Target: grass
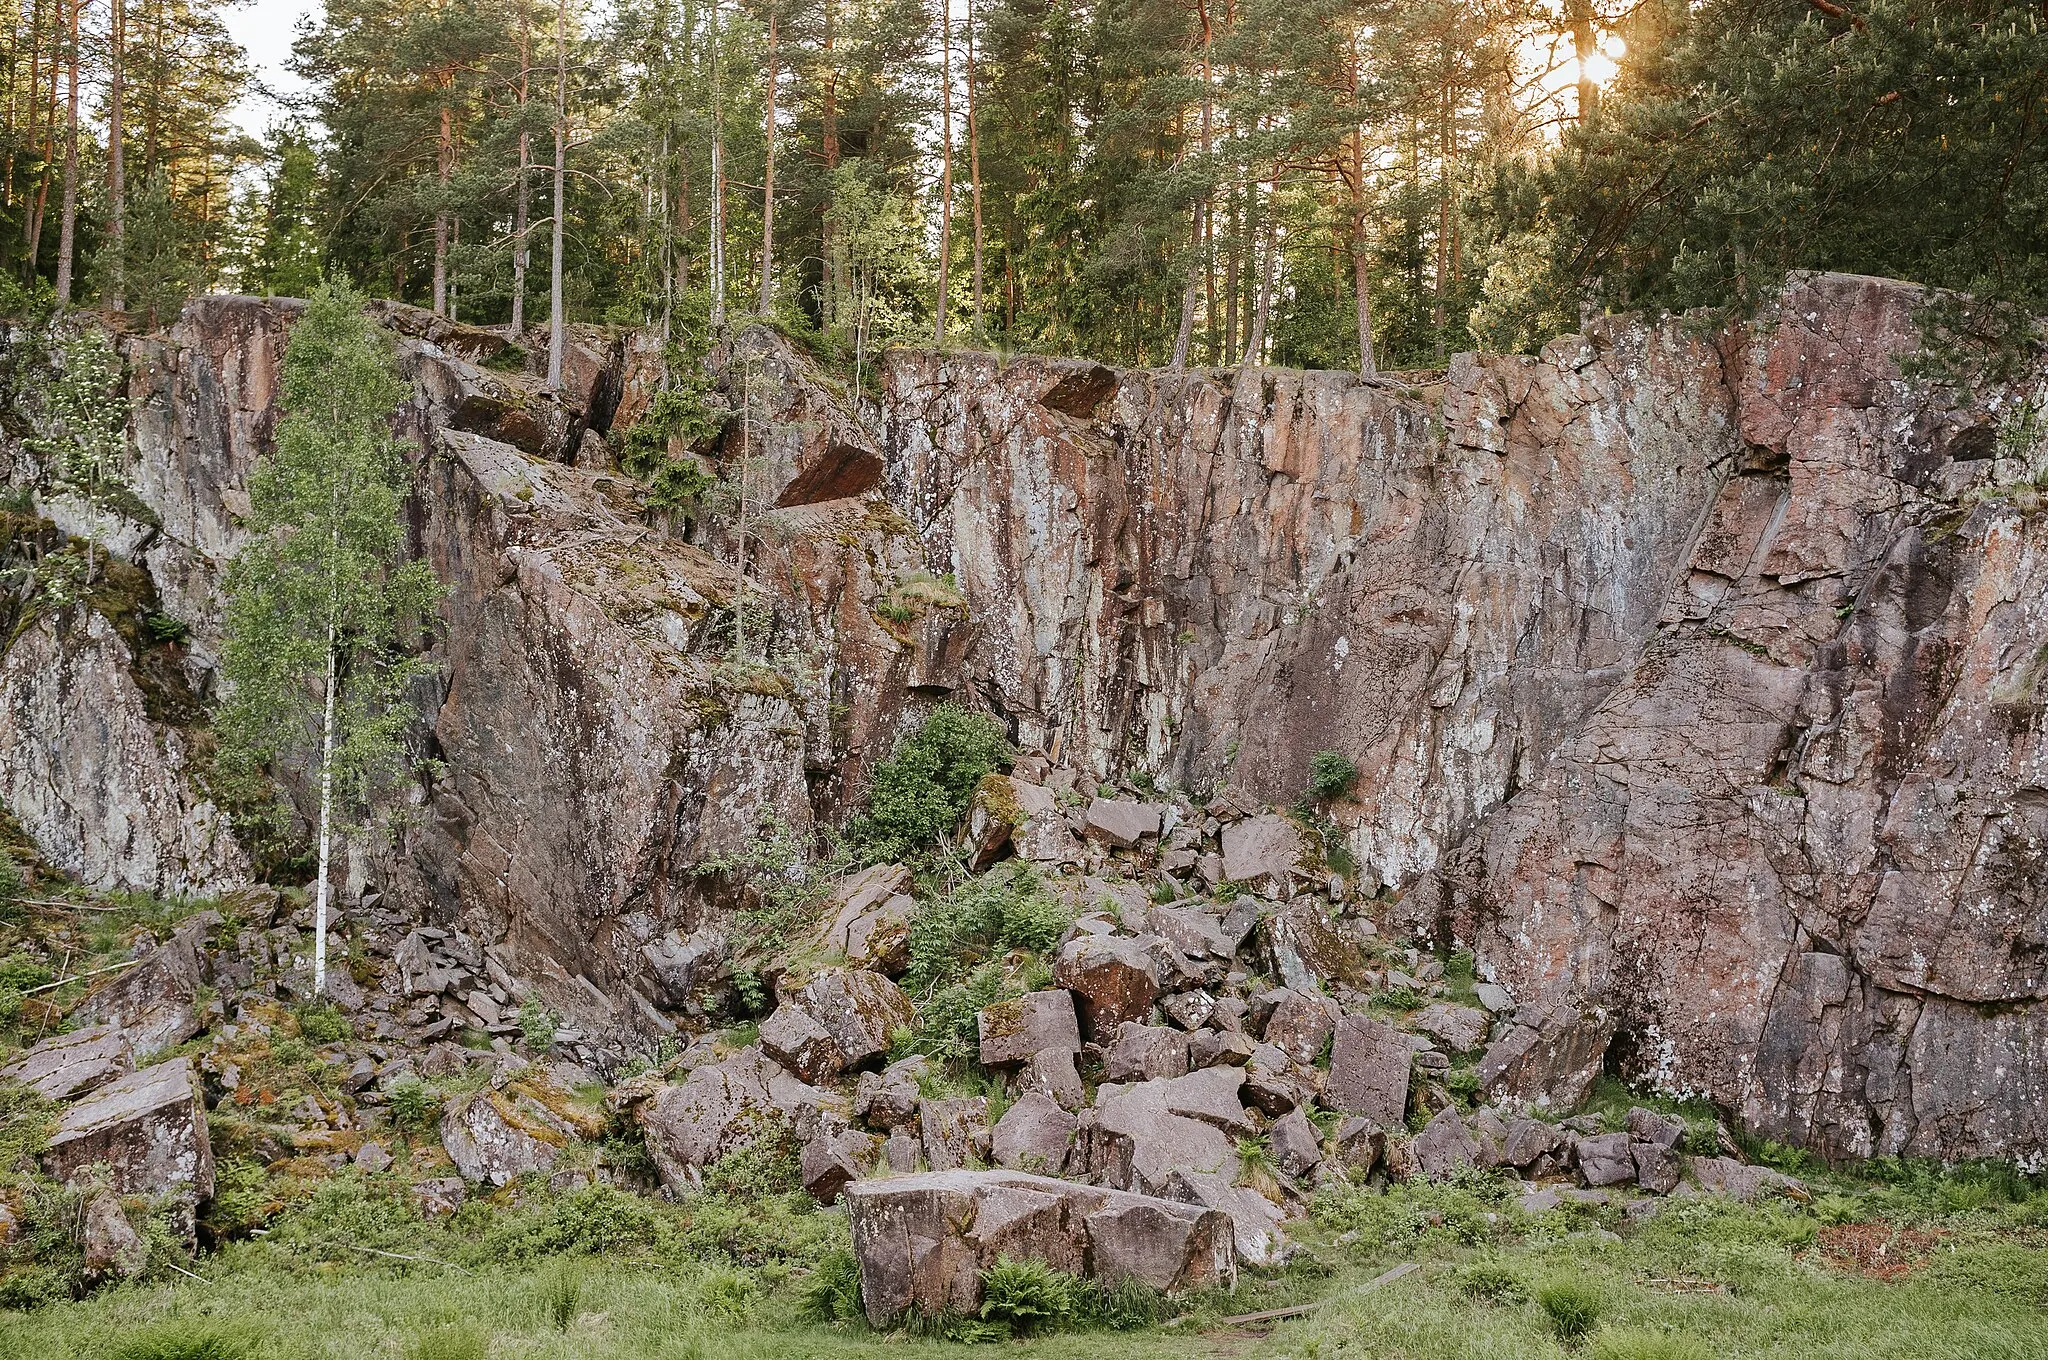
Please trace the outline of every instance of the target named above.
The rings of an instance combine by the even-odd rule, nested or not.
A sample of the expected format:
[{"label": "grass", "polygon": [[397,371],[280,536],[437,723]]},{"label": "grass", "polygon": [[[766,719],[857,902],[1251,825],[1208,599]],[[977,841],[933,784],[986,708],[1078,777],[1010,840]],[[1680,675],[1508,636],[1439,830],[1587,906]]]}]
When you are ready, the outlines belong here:
[{"label": "grass", "polygon": [[[1939,1175],[1924,1186],[1868,1184],[1832,1198],[1855,1207],[1853,1221],[1829,1221],[1795,1205],[1747,1208],[1711,1201],[1670,1201],[1648,1222],[1631,1226],[1616,1207],[1523,1216],[1500,1184],[1476,1173],[1445,1185],[1324,1193],[1296,1234],[1303,1250],[1286,1271],[1245,1276],[1235,1294],[1197,1297],[1173,1330],[1145,1325],[1149,1305],[1078,1307],[1065,1280],[1028,1265],[1002,1268],[988,1325],[876,1335],[857,1319],[857,1282],[838,1213],[777,1209],[772,1245],[721,1221],[721,1213],[771,1214],[773,1168],[733,1165],[703,1203],[657,1207],[596,1188],[554,1198],[535,1188],[469,1207],[450,1225],[422,1225],[374,1195],[335,1188],[275,1224],[270,1235],[195,1262],[207,1284],[179,1277],[106,1291],[86,1301],[0,1314],[0,1360],[72,1355],[82,1360],[467,1360],[480,1356],[575,1360],[737,1360],[963,1354],[953,1337],[1010,1335],[999,1354],[1104,1360],[1230,1355],[1291,1360],[1561,1360],[2048,1360],[2048,1199],[1966,1195],[1967,1207],[1943,1209]],[[1220,1318],[1322,1299],[1320,1309],[1264,1332],[1217,1325]],[[1359,1286],[1402,1260],[1424,1268],[1371,1293]],[[355,1255],[348,1241],[446,1264]]]}]

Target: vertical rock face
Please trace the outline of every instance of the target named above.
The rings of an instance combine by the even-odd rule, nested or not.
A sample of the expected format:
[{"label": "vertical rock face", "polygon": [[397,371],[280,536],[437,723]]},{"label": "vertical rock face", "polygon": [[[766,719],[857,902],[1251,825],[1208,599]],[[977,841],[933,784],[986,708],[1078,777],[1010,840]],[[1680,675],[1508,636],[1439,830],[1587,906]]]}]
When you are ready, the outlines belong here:
[{"label": "vertical rock face", "polygon": [[[1523,1000],[1486,1070],[1501,1092],[1584,1083],[1604,1067],[1723,1102],[1759,1131],[1833,1152],[2048,1156],[2048,523],[2037,487],[2048,453],[2019,412],[2041,392],[2039,369],[1970,397],[1899,371],[1918,344],[1915,289],[1878,279],[1797,277],[1764,317],[1713,336],[1693,321],[1607,318],[1530,356],[1466,357],[1408,390],[1325,372],[1120,372],[1090,362],[898,351],[884,358],[878,427],[851,418],[844,393],[766,331],[746,331],[715,357],[714,389],[752,391],[761,429],[726,430],[720,452],[760,466],[746,548],[749,645],[736,646],[737,545],[717,526],[686,543],[650,522],[630,480],[605,471],[596,437],[652,400],[645,345],[582,334],[566,400],[478,364],[493,340],[387,309],[415,395],[398,422],[421,443],[414,540],[448,585],[440,680],[417,693],[423,743],[443,764],[396,844],[356,847],[343,899],[374,885],[392,907],[466,930],[567,1014],[645,1034],[666,1027],[665,944],[719,923],[716,884],[698,871],[779,823],[799,835],[857,802],[865,769],[933,702],[952,695],[1104,776],[1133,767],[1195,787],[1227,778],[1242,803],[1292,801],[1317,750],[1341,750],[1363,774],[1331,811],[1391,927],[1474,948],[1485,976]],[[178,731],[150,724],[115,636],[43,620],[21,633],[0,670],[0,796],[61,865],[160,891],[208,891],[247,871],[189,777]],[[275,431],[277,363],[297,304],[198,299],[165,338],[126,341],[137,413],[127,481],[142,508],[118,537],[193,636],[180,658],[197,695],[214,685],[220,569],[239,543],[248,476]],[[1299,897],[1265,926],[1280,981],[1344,975],[1320,910]],[[1147,964],[1120,959],[1081,1018],[1102,1042],[1151,1006]],[[1249,872],[1281,891],[1319,882],[1320,859],[1277,841]],[[1014,839],[1082,844],[1056,814]],[[14,480],[49,479],[6,440]]]},{"label": "vertical rock face", "polygon": [[182,895],[215,894],[248,882],[251,867],[222,814],[192,785],[186,737],[175,728],[153,721],[131,670],[131,652],[105,616],[75,607],[38,619],[27,627],[0,660],[0,799],[54,864],[94,887]]}]

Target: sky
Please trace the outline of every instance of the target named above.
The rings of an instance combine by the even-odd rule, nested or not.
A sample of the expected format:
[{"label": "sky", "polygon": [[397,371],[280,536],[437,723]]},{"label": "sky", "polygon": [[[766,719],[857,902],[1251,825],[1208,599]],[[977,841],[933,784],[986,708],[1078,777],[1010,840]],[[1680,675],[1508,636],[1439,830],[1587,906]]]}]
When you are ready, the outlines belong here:
[{"label": "sky", "polygon": [[[246,51],[257,86],[289,95],[303,90],[303,84],[286,67],[298,19],[316,9],[319,0],[251,0],[245,6],[224,11],[227,29]],[[233,118],[245,131],[260,137],[283,110],[277,100],[262,92],[251,92],[234,108]]]}]

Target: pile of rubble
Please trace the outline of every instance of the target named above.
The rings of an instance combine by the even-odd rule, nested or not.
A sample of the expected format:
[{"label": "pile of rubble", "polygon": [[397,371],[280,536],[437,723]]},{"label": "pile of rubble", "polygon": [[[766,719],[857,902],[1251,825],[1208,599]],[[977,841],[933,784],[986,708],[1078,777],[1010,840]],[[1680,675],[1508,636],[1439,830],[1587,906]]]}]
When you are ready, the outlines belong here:
[{"label": "pile of rubble", "polygon": [[[1324,866],[1315,833],[1288,817],[1221,797],[1204,806],[1105,787],[1029,754],[983,784],[964,833],[963,854],[983,867],[1010,853],[1036,865],[1042,890],[1065,898],[1074,919],[1032,991],[1021,958],[1007,960],[1010,994],[977,1014],[978,1063],[989,1077],[969,1094],[931,1057],[890,1057],[921,1017],[903,986],[917,904],[903,866],[870,867],[836,886],[811,937],[769,972],[776,1004],[737,1053],[702,1032],[661,1068],[622,1079],[614,1051],[563,1028],[537,1062],[519,1054],[522,986],[495,953],[459,931],[384,919],[371,902],[350,925],[357,947],[330,977],[329,997],[351,1017],[355,1038],[315,1048],[340,1088],[279,1103],[252,1067],[283,1035],[286,1002],[304,999],[304,933],[275,900],[237,908],[262,923],[228,932],[212,912],[193,918],[73,1011],[91,1026],[44,1041],[0,1072],[65,1105],[44,1168],[90,1186],[95,1270],[131,1274],[141,1247],[119,1210],[124,1195],[172,1203],[189,1232],[213,1185],[208,1106],[234,1110],[255,1153],[377,1173],[393,1169],[392,1106],[407,1085],[473,1074],[439,1113],[439,1150],[402,1168],[423,1212],[452,1212],[472,1186],[503,1187],[526,1175],[579,1176],[562,1159],[616,1116],[637,1122],[661,1189],[687,1195],[720,1158],[770,1139],[794,1140],[805,1185],[821,1203],[847,1203],[872,1320],[974,1305],[981,1271],[1005,1254],[1168,1290],[1229,1283],[1240,1265],[1275,1266],[1289,1253],[1285,1226],[1321,1182],[1453,1176],[1466,1167],[1513,1170],[1532,1213],[1572,1199],[1712,1190],[1748,1198],[1798,1187],[1731,1157],[1686,1157],[1682,1122],[1639,1108],[1615,1131],[1588,1116],[1545,1118],[1584,1102],[1614,1030],[1611,1018],[1568,1004],[1529,1005],[1380,934],[1376,899]],[[692,1006],[732,963],[714,930],[647,946]],[[136,1060],[211,1031],[201,1054],[137,1069]]]}]

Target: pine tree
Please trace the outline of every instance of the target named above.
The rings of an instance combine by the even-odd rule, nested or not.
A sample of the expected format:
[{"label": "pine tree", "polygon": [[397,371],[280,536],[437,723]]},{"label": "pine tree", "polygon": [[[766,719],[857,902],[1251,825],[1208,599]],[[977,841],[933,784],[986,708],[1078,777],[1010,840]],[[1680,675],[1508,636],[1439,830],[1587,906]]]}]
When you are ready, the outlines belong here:
[{"label": "pine tree", "polygon": [[313,992],[325,990],[331,839],[338,824],[369,803],[380,780],[398,765],[409,711],[400,704],[407,685],[432,669],[432,662],[403,648],[433,610],[441,590],[427,563],[404,561],[402,507],[410,482],[401,445],[390,435],[392,416],[407,390],[396,371],[390,338],[364,317],[361,297],[343,284],[319,288],[294,328],[283,360],[277,449],[250,478],[251,539],[228,569],[224,674],[231,688],[218,720],[224,759],[234,772],[300,767],[314,776],[319,792]]}]

